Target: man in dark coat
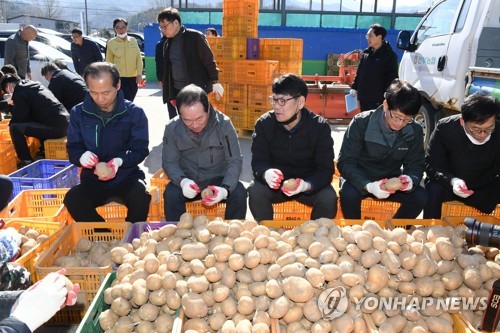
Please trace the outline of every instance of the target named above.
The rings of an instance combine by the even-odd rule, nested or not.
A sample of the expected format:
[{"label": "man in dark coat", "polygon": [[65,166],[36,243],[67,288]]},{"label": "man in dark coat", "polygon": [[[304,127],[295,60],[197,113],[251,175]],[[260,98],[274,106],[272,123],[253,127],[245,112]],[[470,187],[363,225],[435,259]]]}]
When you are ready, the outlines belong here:
[{"label": "man in dark coat", "polygon": [[31,73],[29,57],[29,42],[35,39],[37,35],[37,31],[35,27],[31,25],[27,25],[11,36],[5,41],[4,63],[5,65],[10,64],[16,68],[18,77],[31,79]]},{"label": "man in dark coat", "polygon": [[104,60],[97,44],[97,43],[86,38],[82,34],[82,30],[78,28],[72,29],[72,37],[73,41],[71,44],[71,51],[72,59],[74,64],[75,70],[79,75],[83,76],[84,69],[90,64],[94,62],[99,62]]},{"label": "man in dark coat", "polygon": [[82,102],[87,92],[87,88],[82,78],[78,75],[66,69],[60,69],[55,63],[49,62],[41,69],[41,73],[49,82],[49,88],[57,99],[64,105],[66,109],[70,111],[74,106]]},{"label": "man in dark coat", "polygon": [[369,47],[363,51],[354,81],[352,85],[351,94],[357,95],[360,105],[361,111],[364,111],[376,109],[384,100],[384,93],[394,79],[398,78],[398,59],[389,42],[384,39],[387,33],[385,28],[378,24],[373,24],[369,29],[366,35]]}]

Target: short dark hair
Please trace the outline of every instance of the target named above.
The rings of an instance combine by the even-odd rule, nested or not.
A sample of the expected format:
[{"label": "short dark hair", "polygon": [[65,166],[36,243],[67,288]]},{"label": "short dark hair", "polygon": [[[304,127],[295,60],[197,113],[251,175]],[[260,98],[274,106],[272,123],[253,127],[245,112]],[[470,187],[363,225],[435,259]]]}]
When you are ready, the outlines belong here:
[{"label": "short dark hair", "polygon": [[212,27],[210,27],[206,29],[205,32],[209,31],[216,36],[218,36],[218,33],[216,29]]},{"label": "short dark hair", "polygon": [[8,83],[14,83],[17,85],[21,80],[21,78],[15,74],[6,74],[2,79],[0,83],[0,87],[2,91],[6,91],[6,87]]},{"label": "short dark hair", "polygon": [[471,122],[481,124],[485,122],[494,115],[497,119],[500,115],[500,102],[496,97],[478,92],[468,96],[464,101],[461,107],[462,118],[466,122]]},{"label": "short dark hair", "polygon": [[176,98],[176,106],[180,113],[181,108],[183,105],[190,106],[198,102],[202,104],[206,113],[209,109],[209,103],[207,93],[200,87],[194,84],[191,84],[184,87],[178,94]]},{"label": "short dark hair", "polygon": [[294,96],[302,96],[307,99],[308,91],[307,84],[301,77],[294,74],[288,73],[289,74],[284,74],[274,80],[272,87],[272,92],[276,94],[280,94]]},{"label": "short dark hair", "polygon": [[118,22],[123,22],[127,28],[128,26],[128,21],[124,18],[116,18],[113,22],[113,28],[115,28],[116,24],[120,23]]},{"label": "short dark hair", "polygon": [[407,82],[397,79],[395,79],[387,89],[384,96],[386,101],[388,105],[389,110],[398,110],[406,115],[412,116],[416,115],[419,111],[422,104],[421,100],[421,96],[418,90]]},{"label": "short dark hair", "polygon": [[59,69],[65,69],[69,70],[69,69],[65,60],[61,58],[57,58],[52,61]]},{"label": "short dark hair", "polygon": [[72,29],[71,33],[73,34],[75,33],[81,36],[82,34],[83,36],[83,31],[79,28],[76,28]]},{"label": "short dark hair", "polygon": [[168,7],[164,9],[160,11],[160,12],[157,16],[157,22],[159,23],[163,21],[164,20],[171,22],[175,20],[177,20],[181,25],[181,18],[178,9],[172,7]]},{"label": "short dark hair", "polygon": [[60,69],[54,62],[48,62],[41,68],[41,72],[42,76],[44,76],[48,73],[52,73]]},{"label": "short dark hair", "polygon": [[101,77],[103,73],[109,73],[112,78],[112,85],[116,88],[119,82],[120,78],[119,72],[114,64],[109,62],[95,62],[90,64],[85,68],[84,73],[84,79],[87,84],[88,77],[96,78]]},{"label": "short dark hair", "polygon": [[370,29],[372,29],[373,33],[377,36],[382,35],[382,40],[384,40],[387,34],[387,30],[381,25],[377,23],[370,25]]},{"label": "short dark hair", "polygon": [[5,64],[0,70],[1,71],[5,74],[13,74],[17,75],[17,69],[11,64]]}]

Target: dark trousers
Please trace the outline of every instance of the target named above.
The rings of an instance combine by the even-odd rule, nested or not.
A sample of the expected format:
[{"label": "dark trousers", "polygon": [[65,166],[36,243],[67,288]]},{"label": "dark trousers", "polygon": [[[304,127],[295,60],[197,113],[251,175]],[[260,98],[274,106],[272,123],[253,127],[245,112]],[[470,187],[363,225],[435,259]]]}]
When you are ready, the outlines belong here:
[{"label": "dark trousers", "polygon": [[444,202],[456,200],[462,202],[467,205],[475,208],[486,214],[490,214],[495,208],[498,203],[500,203],[500,182],[495,182],[483,188],[474,190],[474,194],[466,198],[462,198],[454,194],[451,189],[447,188],[436,182],[428,181],[426,184],[426,188],[429,198],[424,209],[424,218],[434,218],[438,219],[441,218],[442,203]]},{"label": "dark trousers", "polygon": [[[401,218],[414,219],[422,212],[427,200],[427,194],[424,188],[418,186],[410,192],[397,191],[384,200],[395,202],[399,202],[401,206],[392,218]],[[370,194],[364,194],[359,191],[347,181],[343,181],[340,191],[340,200],[343,214],[345,219],[361,219],[361,200],[367,196],[376,198]]]},{"label": "dark trousers", "polygon": [[11,311],[14,304],[18,299],[20,295],[24,292],[24,290],[10,291],[5,290],[7,291],[1,291],[0,294],[0,320],[7,319],[10,315]]},{"label": "dark trousers", "polygon": [[138,91],[138,87],[135,75],[134,77],[122,77],[120,78],[121,86],[120,90],[121,89],[123,93],[126,100],[133,101]]},{"label": "dark trousers", "polygon": [[[186,212],[186,202],[198,200],[202,197],[198,194],[194,199],[189,199],[184,196],[180,187],[171,182],[168,183],[164,192],[164,208],[166,221],[179,221],[181,215]],[[247,191],[241,182],[238,182],[237,187],[230,193],[225,201],[226,203],[226,207],[224,219],[228,220],[235,219],[246,219],[247,203]],[[202,189],[203,189],[210,185],[220,186],[222,183],[222,178],[217,178],[197,184]]]},{"label": "dark trousers", "polygon": [[5,175],[0,175],[0,211],[2,211],[8,204],[13,191],[13,184],[9,177]]},{"label": "dark trousers", "polygon": [[98,214],[96,208],[104,205],[112,201],[117,200],[125,205],[128,210],[125,221],[132,222],[146,221],[148,215],[151,196],[147,191],[145,182],[140,179],[133,179],[124,182],[117,187],[110,189],[104,188],[97,183],[90,181],[82,183],[71,188],[67,193],[64,199],[64,203],[72,217],[78,222],[104,222],[105,220],[102,216]]},{"label": "dark trousers", "polygon": [[64,137],[67,135],[67,130],[68,124],[65,117],[61,117],[55,126],[50,126],[35,122],[23,123],[10,123],[9,126],[11,138],[18,158],[23,161],[31,161],[32,159],[26,140],[26,136],[30,136],[39,139],[42,143],[46,139],[56,139]]},{"label": "dark trousers", "polygon": [[313,207],[311,214],[311,219],[328,218],[333,219],[337,211],[337,196],[333,187],[328,186],[313,194],[308,194],[302,193],[289,197],[280,190],[274,190],[270,188],[265,184],[254,180],[250,185],[248,189],[249,197],[249,206],[252,214],[256,221],[269,220],[273,220],[273,209],[272,204],[295,200],[305,205]]},{"label": "dark trousers", "polygon": [[376,109],[381,103],[382,102],[365,101],[359,100],[360,104],[360,111],[367,111]]},{"label": "dark trousers", "polygon": [[169,116],[169,121],[178,115],[178,112],[176,106],[176,101],[177,100],[173,99],[166,103],[166,104]]}]

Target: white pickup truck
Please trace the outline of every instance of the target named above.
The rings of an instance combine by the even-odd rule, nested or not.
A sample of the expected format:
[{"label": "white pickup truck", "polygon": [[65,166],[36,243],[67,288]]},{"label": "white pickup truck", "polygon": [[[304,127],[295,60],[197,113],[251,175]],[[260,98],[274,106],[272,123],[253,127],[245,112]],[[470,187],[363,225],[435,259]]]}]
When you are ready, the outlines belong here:
[{"label": "white pickup truck", "polygon": [[470,93],[480,90],[500,98],[500,0],[444,0],[435,4],[422,19],[412,35],[407,31],[401,31],[398,36],[397,47],[405,51],[400,64],[399,73],[400,78],[409,82],[421,92],[424,102],[416,120],[421,124],[424,129],[426,145],[437,120],[443,117],[460,111],[460,107],[465,97]]}]

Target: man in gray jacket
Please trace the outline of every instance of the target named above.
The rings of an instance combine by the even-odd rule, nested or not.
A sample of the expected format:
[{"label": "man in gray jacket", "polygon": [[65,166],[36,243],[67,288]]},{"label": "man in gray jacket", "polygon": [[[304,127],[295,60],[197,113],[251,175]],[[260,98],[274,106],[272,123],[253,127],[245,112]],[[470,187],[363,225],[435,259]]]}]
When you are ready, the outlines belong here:
[{"label": "man in gray jacket", "polygon": [[18,74],[22,79],[26,78],[31,80],[31,72],[29,60],[29,42],[35,39],[37,35],[37,31],[35,27],[31,25],[27,25],[8,38],[5,43],[5,47],[4,64],[12,64],[16,69]]},{"label": "man in gray jacket", "polygon": [[163,141],[162,160],[162,166],[170,181],[166,187],[164,194],[165,207],[165,217],[167,221],[178,221],[180,217],[186,210],[185,205],[186,201],[193,201],[199,199],[201,190],[208,188],[212,190],[213,194],[205,197],[201,202],[205,205],[210,206],[225,200],[226,204],[225,219],[244,219],[246,215],[246,205],[247,192],[239,178],[242,168],[242,157],[235,129],[229,118],[214,108],[209,104],[206,92],[195,84],[190,84],[182,89],[177,96],[176,101],[179,114],[166,125]]}]

